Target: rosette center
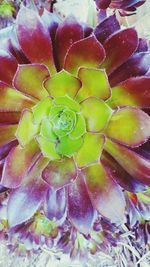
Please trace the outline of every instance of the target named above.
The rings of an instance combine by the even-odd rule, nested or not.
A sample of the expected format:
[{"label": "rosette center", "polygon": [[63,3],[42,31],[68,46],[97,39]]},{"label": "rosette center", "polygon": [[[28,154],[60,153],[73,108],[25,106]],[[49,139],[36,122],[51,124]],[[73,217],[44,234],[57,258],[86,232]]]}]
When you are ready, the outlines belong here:
[{"label": "rosette center", "polygon": [[76,122],[76,113],[71,110],[63,108],[65,109],[63,110],[58,111],[58,112],[52,120],[53,130],[57,136],[64,136],[68,134],[74,129]]}]

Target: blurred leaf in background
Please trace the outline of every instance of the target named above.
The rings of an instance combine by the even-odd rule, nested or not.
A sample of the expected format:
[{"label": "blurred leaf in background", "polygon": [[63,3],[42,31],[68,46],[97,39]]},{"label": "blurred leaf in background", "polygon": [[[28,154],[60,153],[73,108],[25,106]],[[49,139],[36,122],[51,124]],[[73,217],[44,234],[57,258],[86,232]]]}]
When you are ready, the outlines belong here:
[{"label": "blurred leaf in background", "polygon": [[9,17],[13,16],[13,11],[14,13],[15,9],[12,3],[5,0],[1,0],[3,1],[0,1],[0,16],[5,17]]}]

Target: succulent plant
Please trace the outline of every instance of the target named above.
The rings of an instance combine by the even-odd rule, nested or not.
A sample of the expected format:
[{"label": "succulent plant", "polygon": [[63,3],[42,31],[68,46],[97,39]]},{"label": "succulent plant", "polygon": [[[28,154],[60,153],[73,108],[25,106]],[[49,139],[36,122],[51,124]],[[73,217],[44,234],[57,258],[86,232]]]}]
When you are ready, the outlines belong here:
[{"label": "succulent plant", "polygon": [[67,220],[78,233],[78,242],[83,234],[87,238],[92,230],[94,221],[98,214],[112,223],[119,225],[125,222],[125,217],[127,210],[126,192],[136,193],[146,191],[150,181],[150,155],[149,151],[150,121],[149,111],[150,103],[150,79],[149,74],[150,56],[145,39],[139,39],[134,28],[121,29],[115,15],[108,17],[93,29],[70,16],[61,23],[53,14],[46,11],[40,16],[33,10],[23,7],[19,11],[16,21],[15,33],[6,40],[0,52],[0,148],[1,192],[8,191],[7,215],[8,225],[11,229],[35,219],[34,228],[36,232],[43,234],[43,223],[46,229],[52,225],[49,221],[55,220],[56,226],[62,226]]},{"label": "succulent plant", "polygon": [[108,7],[112,9],[118,9],[121,15],[125,16],[127,15],[131,15],[135,13],[136,9],[142,5],[147,1],[145,0],[96,0],[97,7],[101,9],[107,9]]}]

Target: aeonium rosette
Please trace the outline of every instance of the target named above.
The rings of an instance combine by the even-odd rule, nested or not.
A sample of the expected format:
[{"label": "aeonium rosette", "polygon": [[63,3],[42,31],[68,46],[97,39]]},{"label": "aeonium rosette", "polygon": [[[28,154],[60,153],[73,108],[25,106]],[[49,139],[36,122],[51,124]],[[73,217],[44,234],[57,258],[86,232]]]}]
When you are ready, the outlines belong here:
[{"label": "aeonium rosette", "polygon": [[120,14],[123,16],[135,14],[136,9],[141,6],[147,1],[145,0],[96,0],[96,4],[98,8],[105,10],[105,9],[110,8],[115,10],[119,10]]},{"label": "aeonium rosette", "polygon": [[36,12],[23,7],[18,14],[16,22],[16,31],[17,39],[6,40],[6,46],[0,52],[0,134],[1,180],[2,190],[10,189],[7,211],[9,227],[14,227],[32,218],[36,211],[42,207],[42,210],[51,221],[54,217],[59,225],[66,217],[79,232],[88,234],[93,224],[96,212],[115,223],[120,223],[124,222],[126,204],[123,189],[134,193],[146,190],[146,185],[150,185],[150,167],[149,154],[144,154],[149,144],[150,128],[150,118],[147,111],[150,103],[150,92],[149,88],[150,80],[148,74],[150,58],[146,41],[138,38],[135,30],[131,28],[121,30],[118,22],[114,16],[108,17],[94,29],[79,23],[72,17],[68,17],[64,22],[59,22],[53,14],[46,12],[40,17]]}]

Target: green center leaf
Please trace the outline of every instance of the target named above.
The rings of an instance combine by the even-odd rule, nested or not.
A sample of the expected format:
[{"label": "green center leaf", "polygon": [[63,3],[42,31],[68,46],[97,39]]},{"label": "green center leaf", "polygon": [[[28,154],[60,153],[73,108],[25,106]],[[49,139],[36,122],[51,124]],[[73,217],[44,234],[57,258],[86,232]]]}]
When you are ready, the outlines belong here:
[{"label": "green center leaf", "polygon": [[83,138],[81,138],[74,140],[72,140],[68,137],[70,136],[64,136],[66,137],[62,137],[56,147],[56,150],[59,155],[61,155],[69,157],[73,156],[74,153],[79,150],[80,146],[81,147],[83,143]]},{"label": "green center leaf", "polygon": [[62,137],[67,135],[73,130],[76,123],[76,116],[75,112],[74,112],[70,110],[63,110],[65,111],[60,111],[54,118],[52,121],[53,126],[53,130],[58,137]]},{"label": "green center leaf", "polygon": [[80,110],[80,105],[74,100],[68,96],[61,96],[63,97],[59,97],[57,98],[53,101],[55,105],[62,105],[69,108],[70,109],[76,112],[79,112]]}]

